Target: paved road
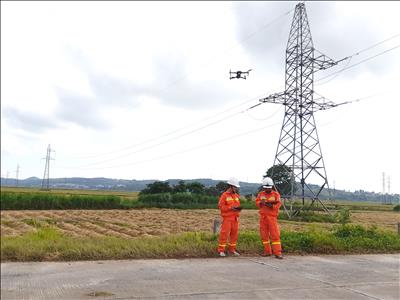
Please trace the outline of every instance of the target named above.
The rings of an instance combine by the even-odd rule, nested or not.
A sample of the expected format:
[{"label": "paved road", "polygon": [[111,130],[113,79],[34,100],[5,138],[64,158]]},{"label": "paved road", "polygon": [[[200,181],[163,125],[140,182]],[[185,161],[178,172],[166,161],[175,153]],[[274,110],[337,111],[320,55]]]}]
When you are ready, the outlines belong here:
[{"label": "paved road", "polygon": [[1,263],[1,299],[139,299],[400,299],[399,281],[400,277],[400,254],[383,255],[312,256],[287,256],[283,261],[272,258],[252,257],[168,260],[138,260],[73,262]]}]

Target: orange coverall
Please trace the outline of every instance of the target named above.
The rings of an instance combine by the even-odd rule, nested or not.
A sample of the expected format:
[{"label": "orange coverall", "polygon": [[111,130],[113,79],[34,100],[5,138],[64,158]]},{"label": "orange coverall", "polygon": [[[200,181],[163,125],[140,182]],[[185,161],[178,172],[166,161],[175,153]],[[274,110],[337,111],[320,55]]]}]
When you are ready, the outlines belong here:
[{"label": "orange coverall", "polygon": [[[257,196],[256,201],[256,206],[260,208],[259,210],[260,218],[260,233],[265,253],[271,255],[273,250],[274,255],[281,255],[282,250],[281,249],[280,232],[278,224],[277,219],[279,213],[279,209],[281,205],[280,194],[276,191],[272,190],[269,194],[265,191],[261,191]],[[277,203],[272,205],[272,207],[260,204],[263,199],[267,204],[268,201],[273,202],[277,201]],[[272,252],[271,248],[270,241],[272,245]]]},{"label": "orange coverall", "polygon": [[239,223],[238,221],[240,212],[231,210],[232,207],[240,207],[240,198],[239,194],[226,191],[221,196],[219,200],[218,206],[220,210],[221,216],[223,220],[221,227],[219,239],[218,252],[224,252],[227,242],[229,235],[229,246],[228,251],[233,253],[236,249],[236,244],[238,237],[238,231]]}]

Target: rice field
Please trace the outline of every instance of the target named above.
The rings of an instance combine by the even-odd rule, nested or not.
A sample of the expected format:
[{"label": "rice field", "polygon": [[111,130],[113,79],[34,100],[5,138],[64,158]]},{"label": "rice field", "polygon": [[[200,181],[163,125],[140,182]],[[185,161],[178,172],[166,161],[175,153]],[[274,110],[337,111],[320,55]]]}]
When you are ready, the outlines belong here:
[{"label": "rice field", "polygon": [[[219,211],[215,209],[181,210],[169,209],[132,209],[130,210],[50,210],[34,211],[30,210],[10,211],[1,211],[1,236],[19,236],[30,232],[34,232],[41,228],[51,227],[68,236],[79,237],[98,237],[113,236],[128,239],[138,237],[163,236],[188,232],[212,232],[214,219],[219,219]],[[351,213],[351,222],[369,226],[374,225],[397,233],[397,225],[400,221],[400,216],[399,212],[381,211],[356,211]],[[307,230],[313,227],[331,228],[335,224],[325,223],[311,223],[280,220],[281,229],[291,231],[300,231]],[[240,230],[258,230],[258,210],[245,210],[241,212],[240,223]]]}]

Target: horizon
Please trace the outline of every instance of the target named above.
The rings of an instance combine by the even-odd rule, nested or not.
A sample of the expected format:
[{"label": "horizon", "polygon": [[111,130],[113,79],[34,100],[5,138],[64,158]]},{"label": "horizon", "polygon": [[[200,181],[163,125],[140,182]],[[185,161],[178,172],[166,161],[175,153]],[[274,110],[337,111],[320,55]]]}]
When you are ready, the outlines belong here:
[{"label": "horizon", "polygon": [[[188,179],[178,178],[169,178],[165,180],[151,179],[130,179],[122,178],[100,177],[81,177],[78,176],[74,177],[65,177],[49,178],[49,180],[66,179],[105,179],[114,180],[137,181],[159,181],[164,182],[173,181],[177,181],[181,180],[185,181],[206,180],[210,180],[220,182],[220,181],[225,182],[227,181],[225,180],[209,178],[192,178]],[[383,195],[379,192],[360,189],[350,190],[335,188],[325,188],[322,190],[340,191],[354,193],[361,191],[378,195]],[[239,183],[252,184],[261,186],[262,184],[261,182],[239,181]],[[44,179],[36,176],[32,176],[22,179],[17,179],[19,180],[36,179],[40,181]],[[9,180],[16,181],[16,178],[8,178],[0,177],[2,181]],[[400,193],[390,193],[386,192],[385,195],[400,196]],[[310,185],[315,186],[320,186],[316,184],[310,183]],[[10,187],[19,187],[14,185],[7,185]],[[6,186],[2,184],[1,186]]]}]

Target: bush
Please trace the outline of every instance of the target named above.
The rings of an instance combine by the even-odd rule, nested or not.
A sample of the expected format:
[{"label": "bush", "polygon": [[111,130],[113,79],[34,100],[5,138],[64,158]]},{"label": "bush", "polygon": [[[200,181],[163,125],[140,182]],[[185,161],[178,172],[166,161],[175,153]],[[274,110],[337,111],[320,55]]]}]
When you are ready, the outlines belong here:
[{"label": "bush", "polygon": [[397,204],[397,205],[393,207],[393,211],[400,211],[400,204]]},{"label": "bush", "polygon": [[139,197],[138,202],[136,206],[145,207],[171,208],[184,208],[188,209],[201,208],[216,208],[218,203],[218,198],[214,196],[210,196],[201,194],[194,194],[185,192],[183,193],[176,193],[172,194],[168,193],[154,194],[140,194]]},{"label": "bush", "polygon": [[342,208],[337,212],[335,217],[336,217],[337,222],[343,225],[349,223],[350,221],[350,210],[347,208]]},{"label": "bush", "polygon": [[336,217],[325,213],[319,213],[312,211],[307,211],[301,210],[297,215],[293,216],[289,219],[289,218],[286,213],[282,212],[279,213],[279,219],[296,221],[305,222],[320,222],[335,223],[336,221]]},{"label": "bush", "polygon": [[61,195],[42,193],[25,193],[5,192],[1,192],[1,202],[0,200],[1,210],[35,210],[58,209],[111,209],[124,208],[121,204],[121,197],[110,195],[103,196],[99,195],[82,196],[84,195]]}]

